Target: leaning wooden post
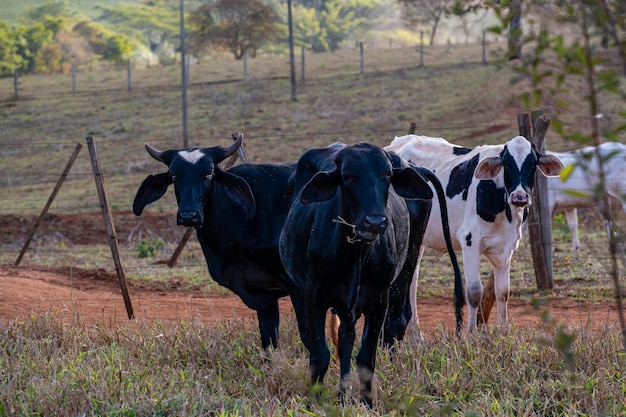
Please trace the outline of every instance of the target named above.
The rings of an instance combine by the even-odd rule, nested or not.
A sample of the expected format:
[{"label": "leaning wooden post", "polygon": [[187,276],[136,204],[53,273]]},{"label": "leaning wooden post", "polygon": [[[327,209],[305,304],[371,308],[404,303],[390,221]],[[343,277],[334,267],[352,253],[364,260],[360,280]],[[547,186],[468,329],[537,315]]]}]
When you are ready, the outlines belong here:
[{"label": "leaning wooden post", "polygon": [[[543,175],[538,172],[535,175],[535,186],[532,194],[533,204],[529,207],[528,224],[529,239],[530,243],[536,280],[538,289],[544,290],[553,288],[551,246],[551,233],[548,229],[552,226],[550,216],[542,216],[540,210],[542,196],[544,199],[544,204],[547,208],[547,180]],[[531,132],[531,119],[529,114],[523,114],[518,116],[518,122],[520,133],[534,143],[537,151],[541,153],[545,151],[545,135],[549,126],[550,121],[543,114],[537,113],[532,113],[535,120],[533,132]],[[546,240],[548,235],[550,240]],[[542,221],[547,223],[543,225]]]},{"label": "leaning wooden post", "polygon": [[110,208],[99,161],[93,136],[87,136],[86,139],[90,156],[94,177],[102,211],[105,225],[108,236],[113,258],[128,316],[129,319],[134,319],[134,314],[133,309],[128,290],[126,276],[121,261],[118,240]]},{"label": "leaning wooden post", "polygon": [[[167,266],[171,268],[175,265],[180,254],[190,238],[192,233],[194,229],[193,227],[188,227],[185,233],[179,242],[172,255],[168,261]],[[225,165],[225,169],[232,167],[238,158],[245,162],[249,161],[242,142],[236,153],[232,155]],[[233,141],[236,141],[241,133],[233,133],[232,137]]]},{"label": "leaning wooden post", "polygon": [[[554,288],[553,275],[553,261],[551,212],[549,206],[549,200],[548,179],[537,170],[535,177],[535,187],[533,191],[535,210],[539,211],[541,237],[540,241],[543,252],[546,272],[545,279],[537,280],[538,289],[545,290]],[[542,155],[546,150],[545,137],[551,121],[541,112],[533,112],[532,117],[534,121],[531,141],[535,146],[537,151]]]},{"label": "leaning wooden post", "polygon": [[61,187],[78,155],[79,152],[82,148],[82,144],[78,143],[59,179],[49,198],[32,230],[26,240],[15,262],[15,266],[19,265],[33,238],[40,226],[57,194]]}]

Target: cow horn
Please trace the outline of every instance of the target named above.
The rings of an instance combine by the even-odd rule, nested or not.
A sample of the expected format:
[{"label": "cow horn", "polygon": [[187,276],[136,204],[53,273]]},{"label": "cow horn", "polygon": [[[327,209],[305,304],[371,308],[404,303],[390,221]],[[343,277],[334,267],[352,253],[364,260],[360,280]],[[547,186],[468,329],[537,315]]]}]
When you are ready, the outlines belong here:
[{"label": "cow horn", "polygon": [[158,161],[165,163],[165,162],[162,156],[163,152],[160,151],[153,147],[147,143],[145,143],[144,146],[146,150],[150,155],[151,156]]},{"label": "cow horn", "polygon": [[224,148],[223,151],[224,156],[223,159],[227,158],[236,152],[241,145],[243,141],[243,134],[238,132],[233,132],[232,137],[234,141],[235,142],[228,147],[229,148]]}]

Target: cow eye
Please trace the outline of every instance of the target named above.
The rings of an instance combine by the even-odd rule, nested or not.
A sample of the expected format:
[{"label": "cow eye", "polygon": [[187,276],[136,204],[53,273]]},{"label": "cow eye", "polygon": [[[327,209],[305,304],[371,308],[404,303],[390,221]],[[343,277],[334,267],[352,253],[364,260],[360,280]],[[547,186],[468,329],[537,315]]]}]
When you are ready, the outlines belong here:
[{"label": "cow eye", "polygon": [[170,172],[169,176],[170,176],[171,181],[173,182],[175,181],[177,177],[174,173]]},{"label": "cow eye", "polygon": [[204,178],[205,181],[212,181],[213,174],[212,173],[208,173],[210,174],[207,174]]}]

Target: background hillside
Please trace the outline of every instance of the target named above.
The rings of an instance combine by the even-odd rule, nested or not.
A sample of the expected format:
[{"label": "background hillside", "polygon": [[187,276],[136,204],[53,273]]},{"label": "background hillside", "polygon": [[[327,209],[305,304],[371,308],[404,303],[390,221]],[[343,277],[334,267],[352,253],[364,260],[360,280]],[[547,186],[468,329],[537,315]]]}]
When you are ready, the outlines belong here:
[{"label": "background hillside", "polygon": [[[3,0],[0,6],[0,19],[8,22],[12,24],[16,24],[20,23],[20,19],[28,9],[45,3],[45,1],[39,0]],[[90,17],[93,18],[97,17],[100,13],[96,8],[97,5],[116,5],[124,3],[129,4],[139,3],[141,0],[68,0],[67,3],[71,9]]]},{"label": "background hillside", "polygon": [[[359,72],[358,50],[344,50],[329,54],[312,54],[307,57],[304,82],[298,69],[298,100],[291,102],[287,57],[283,55],[262,55],[248,62],[249,79],[244,82],[241,62],[225,56],[190,66],[191,82],[188,93],[189,111],[189,142],[191,146],[228,145],[232,131],[244,132],[247,152],[252,161],[276,161],[295,160],[306,149],[339,141],[350,143],[362,140],[385,146],[397,135],[405,134],[411,122],[417,122],[418,133],[444,137],[465,146],[503,142],[517,134],[517,114],[526,110],[519,96],[528,88],[528,82],[510,83],[517,75],[512,66],[482,65],[480,44],[428,47],[425,52],[425,66],[419,67],[419,51],[415,48],[366,50],[364,73]],[[20,78],[21,99],[14,101],[12,79],[0,79],[0,212],[37,212],[43,205],[76,143],[84,143],[86,135],[93,135],[97,141],[103,168],[109,180],[111,203],[119,209],[129,209],[136,189],[146,175],[165,169],[144,152],[143,143],[148,142],[160,149],[182,147],[182,117],[179,67],[173,66],[133,71],[134,87],[130,93],[126,87],[126,70],[77,74],[77,94],[73,95],[70,75],[34,75]],[[57,208],[70,211],[92,210],[98,207],[86,149],[76,163],[68,180],[73,185],[62,187]],[[575,84],[566,99],[573,104],[561,118],[568,130],[587,130],[587,111],[584,105],[584,89]],[[601,101],[602,124],[624,123],[619,98],[608,96]],[[552,130],[548,132],[548,148],[558,151],[578,147],[578,143],[566,142]],[[504,48],[505,44],[489,44],[488,56]],[[555,109],[547,105],[544,109],[549,116]],[[176,203],[171,199],[166,202],[172,210]]]}]

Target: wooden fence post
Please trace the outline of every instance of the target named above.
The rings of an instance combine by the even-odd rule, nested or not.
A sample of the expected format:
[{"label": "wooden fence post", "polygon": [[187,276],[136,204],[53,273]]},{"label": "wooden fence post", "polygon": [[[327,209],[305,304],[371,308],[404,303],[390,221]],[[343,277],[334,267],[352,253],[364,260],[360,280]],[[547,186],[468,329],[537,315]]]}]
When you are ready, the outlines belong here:
[{"label": "wooden fence post", "polygon": [[18,99],[19,97],[19,82],[18,84],[19,76],[19,70],[16,69],[14,72],[14,78],[13,82],[14,86],[14,95],[15,99]]},{"label": "wooden fence post", "polygon": [[15,262],[15,266],[19,265],[33,238],[40,226],[50,207],[62,185],[78,155],[79,152],[82,148],[82,144],[78,143],[67,164],[50,196],[32,230],[26,240]]},{"label": "wooden fence post", "polygon": [[482,61],[483,65],[487,65],[486,54],[486,32],[487,31],[483,30],[482,35]]},{"label": "wooden fence post", "polygon": [[359,42],[359,63],[360,73],[363,74],[364,70],[364,53],[363,42]]},{"label": "wooden fence post", "polygon": [[76,68],[75,64],[72,64],[71,68],[72,86],[72,95],[75,96],[76,94]]},{"label": "wooden fence post", "polygon": [[248,79],[248,56],[247,51],[245,51],[243,57],[243,77],[244,81],[247,81]]},{"label": "wooden fence post", "polygon": [[121,262],[118,240],[110,208],[99,161],[96,146],[92,136],[87,136],[86,138],[96,185],[99,197],[105,225],[108,236],[113,258],[128,316],[129,319],[134,319],[134,314],[133,309],[128,290],[125,272]]},{"label": "wooden fence post", "polygon": [[305,48],[303,45],[301,48],[301,79],[303,83],[305,80]]},{"label": "wooden fence post", "polygon": [[[544,263],[545,275],[536,274],[537,284],[538,289],[543,290],[552,289],[554,285],[553,278],[553,258],[551,225],[551,214],[549,210],[549,200],[548,179],[537,170],[535,177],[535,186],[533,190],[533,195],[534,203],[529,209],[538,212],[540,231],[540,235],[534,239],[539,241],[543,256]],[[531,113],[531,120],[533,120],[533,133],[530,141],[534,144],[537,151],[541,154],[545,153],[546,148],[545,141],[545,137],[551,121],[540,111]]]},{"label": "wooden fence post", "polygon": [[131,92],[132,90],[132,77],[131,60],[128,60],[127,63],[127,86],[128,92]]},{"label": "wooden fence post", "polygon": [[420,54],[419,63],[419,67],[423,67],[424,65],[424,46],[423,35],[423,31],[420,31],[420,48],[419,50]]}]

